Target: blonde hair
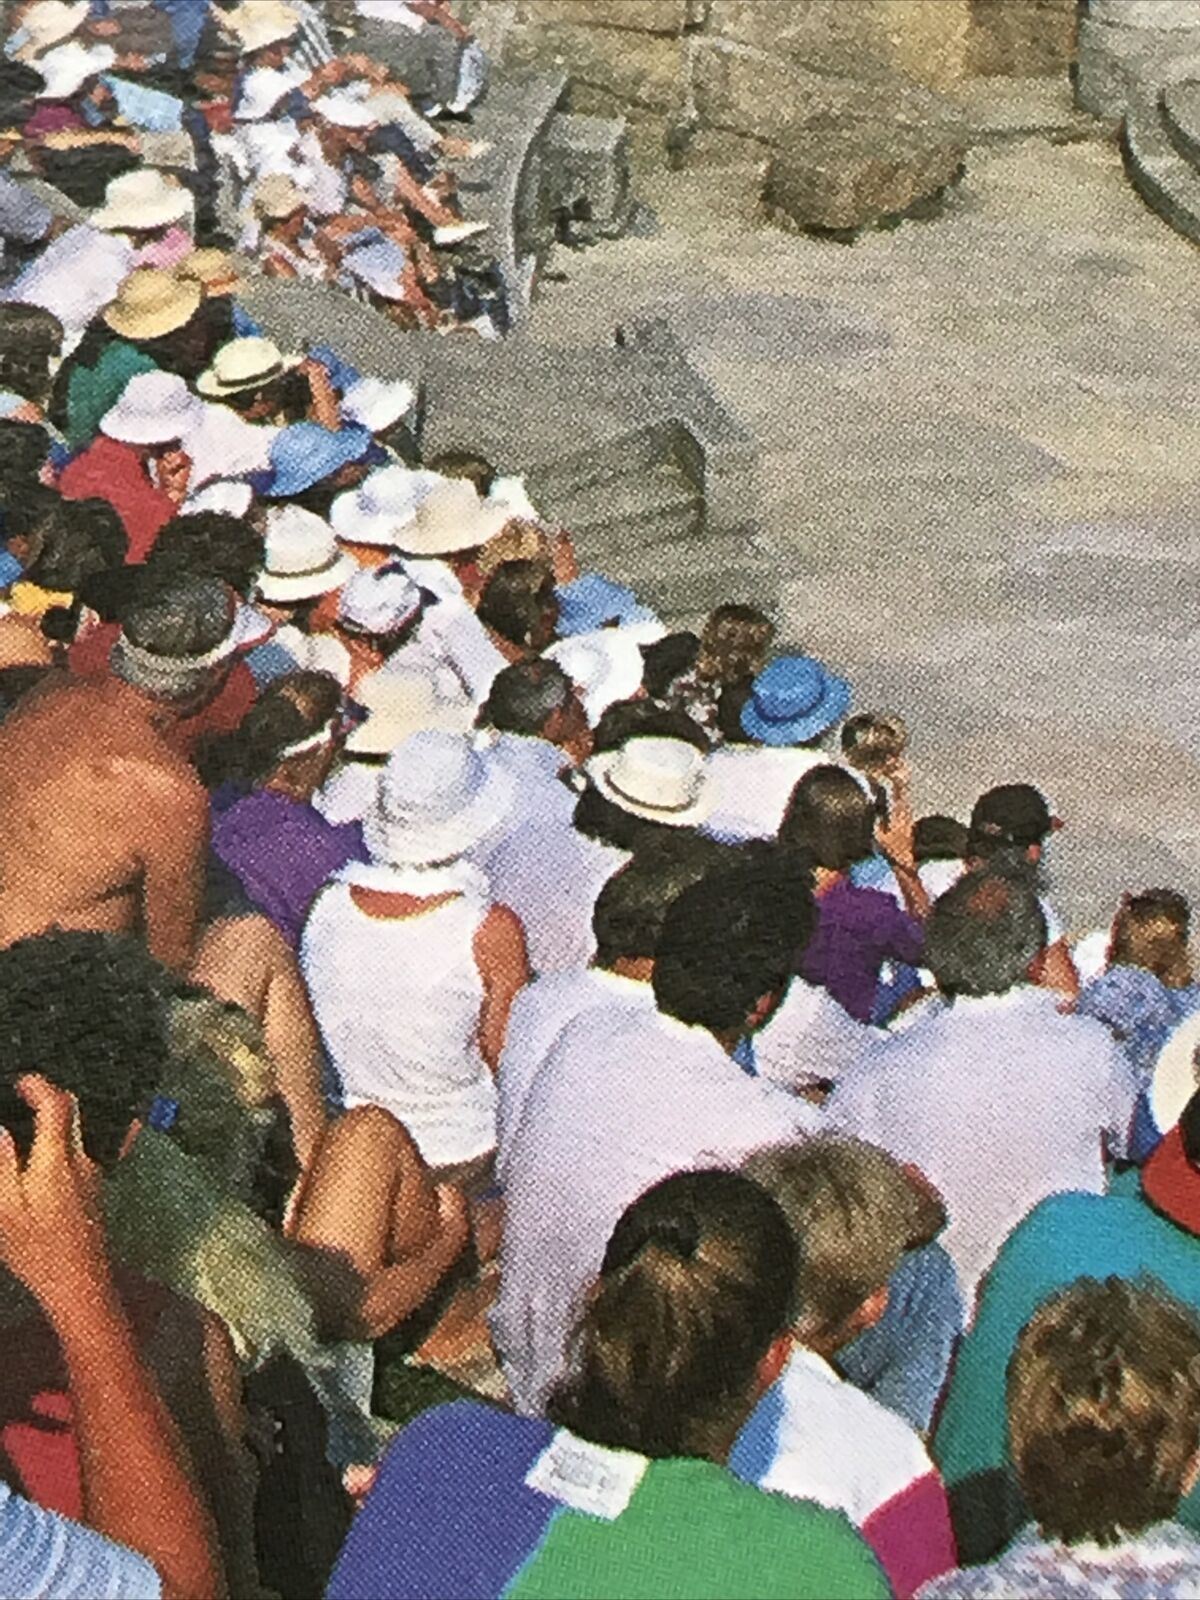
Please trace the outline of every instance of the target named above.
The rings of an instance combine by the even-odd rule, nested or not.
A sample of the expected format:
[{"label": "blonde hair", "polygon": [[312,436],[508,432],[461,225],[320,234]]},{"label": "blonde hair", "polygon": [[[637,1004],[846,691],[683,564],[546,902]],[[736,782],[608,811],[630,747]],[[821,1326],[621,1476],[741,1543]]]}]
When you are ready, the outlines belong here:
[{"label": "blonde hair", "polygon": [[844,723],[841,734],[842,753],[846,761],[857,770],[871,776],[886,774],[904,755],[908,741],[907,726],[901,717],[867,712],[852,716]]},{"label": "blonde hair", "polygon": [[1192,969],[1188,948],[1190,910],[1186,898],[1174,891],[1162,889],[1124,896],[1113,924],[1108,963],[1140,967],[1152,973],[1168,987],[1183,988],[1192,982]]},{"label": "blonde hair", "polygon": [[725,602],[711,613],[704,626],[696,666],[697,676],[702,680],[723,685],[736,684],[757,676],[765,666],[776,634],[775,626],[762,611],[745,604]]},{"label": "blonde hair", "polygon": [[479,571],[486,579],[504,563],[517,560],[537,561],[548,564],[552,561],[553,551],[548,533],[539,523],[515,517],[506,522],[498,534],[480,548],[476,560]]}]

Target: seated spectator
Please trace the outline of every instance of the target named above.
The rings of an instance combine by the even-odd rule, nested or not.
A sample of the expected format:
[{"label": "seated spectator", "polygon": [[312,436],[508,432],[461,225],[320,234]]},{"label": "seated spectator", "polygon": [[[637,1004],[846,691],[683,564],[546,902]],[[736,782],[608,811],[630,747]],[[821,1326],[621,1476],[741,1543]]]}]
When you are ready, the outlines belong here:
[{"label": "seated spectator", "polygon": [[476,609],[477,615],[501,655],[510,663],[538,655],[554,641],[558,610],[554,577],[549,565],[533,560],[504,561],[488,578]]},{"label": "seated spectator", "polygon": [[144,266],[170,270],[179,265],[193,250],[194,202],[191,193],[180,180],[151,167],[142,167],[111,179],[106,187],[104,204],[91,215],[92,226],[125,238],[133,250],[132,267]]},{"label": "seated spectator", "polygon": [[[1200,1094],[1195,1094],[1180,1120],[1140,1171],[1121,1175],[1110,1194],[1054,1192],[1019,1222],[1003,1246],[981,1288],[975,1322],[958,1351],[934,1440],[934,1454],[949,1489],[960,1561],[975,1564],[995,1558],[1031,1518],[1014,1474],[1015,1459],[1005,1411],[1005,1374],[1020,1333],[1040,1305],[1081,1278],[1138,1285],[1150,1282],[1200,1313]],[[1177,1515],[1191,1529],[1200,1533],[1200,1498],[1188,1491]],[[1139,1485],[1125,1481],[1131,1504]],[[1064,1190],[1071,1179],[1064,1173],[1054,1188]],[[1119,1376],[1122,1368],[1106,1362],[1106,1369]]]},{"label": "seated spectator", "polygon": [[[864,1330],[878,1325],[889,1308],[889,1280],[909,1252],[929,1246],[946,1219],[935,1197],[881,1151],[852,1141],[818,1137],[794,1148],[753,1155],[743,1170],[781,1204],[797,1242],[796,1344],[779,1379],[759,1403],[734,1445],[730,1470],[761,1487],[842,1510],[859,1526],[881,1563],[897,1596],[911,1596],[923,1583],[956,1564],[946,1494],[920,1439],[907,1423],[837,1374],[837,1354]],[[927,1304],[924,1324],[913,1320],[897,1356],[913,1366],[923,1359],[937,1370],[932,1386],[936,1394],[961,1323],[961,1306],[953,1290],[945,1307]]]},{"label": "seated spectator", "polygon": [[378,798],[363,824],[370,861],[347,866],[318,897],[304,931],[300,954],[309,994],[345,1105],[382,1105],[408,1128],[437,1179],[479,1192],[487,1186],[495,1144],[495,1078],[512,1001],[529,978],[523,929],[512,912],[492,900],[487,879],[466,857],[502,821],[511,802],[511,782],[481,757],[464,736],[430,730],[409,737],[392,755],[381,777]]},{"label": "seated spectator", "polygon": [[[992,860],[1000,853],[1019,852],[1038,872],[1042,872],[1047,841],[1052,833],[1062,828],[1062,821],[1052,815],[1044,796],[1032,785],[1014,784],[995,787],[980,797],[973,808],[965,857],[968,867]],[[1035,969],[1036,982],[1058,990],[1074,1003],[1079,993],[1079,979],[1061,923],[1044,894],[1040,901],[1047,928],[1046,947]]]},{"label": "seated spectator", "polygon": [[[844,1516],[809,1503],[796,1504],[737,1483],[722,1466],[741,1421],[786,1361],[795,1249],[781,1211],[756,1186],[733,1174],[705,1171],[669,1176],[627,1207],[602,1252],[599,1281],[574,1328],[571,1368],[549,1398],[548,1421],[514,1417],[473,1402],[430,1411],[392,1446],[339,1559],[328,1592],[336,1600],[443,1593],[501,1594],[513,1590],[556,1597],[702,1591],[731,1596],[886,1596],[889,1586]],[[484,1489],[478,1469],[481,1459],[492,1463]],[[479,1521],[484,1502],[490,1510],[485,1531]]]},{"label": "seated spectator", "polygon": [[782,888],[772,862],[748,862],[715,872],[679,895],[671,905],[657,946],[652,977],[657,1009],[629,1012],[615,995],[606,1014],[591,1009],[561,1033],[525,1098],[523,1114],[504,1160],[504,1225],[499,1296],[492,1314],[492,1336],[518,1410],[538,1414],[562,1372],[569,1330],[602,1257],[606,1232],[646,1183],[704,1160],[739,1161],[759,1147],[786,1142],[818,1125],[817,1108],[745,1074],[731,1057],[742,1037],[767,1019],[785,984],[796,942],[808,931],[805,907],[790,884]]},{"label": "seated spectator", "polygon": [[95,1207],[94,1171],[81,1150],[79,1112],[71,1096],[36,1075],[18,1077],[14,1091],[32,1119],[32,1132],[22,1162],[10,1133],[0,1136],[0,1263],[30,1292],[49,1325],[65,1363],[65,1383],[77,1433],[89,1446],[80,1452],[81,1500],[90,1526],[86,1527],[22,1498],[6,1485],[2,1490],[4,1531],[0,1581],[8,1594],[49,1594],[75,1600],[101,1593],[144,1596],[221,1593],[223,1580],[212,1521],[194,1483],[183,1441],[142,1358],[109,1269]]},{"label": "seated spectator", "polygon": [[1194,1481],[1200,1445],[1200,1321],[1151,1279],[1136,1287],[1113,1276],[1104,1281],[1085,1278],[1046,1301],[1021,1331],[1008,1367],[1006,1415],[1016,1480],[1032,1523],[995,1561],[945,1576],[922,1591],[923,1600],[974,1600],[1040,1594],[1098,1596],[1123,1591],[1181,1600],[1200,1591],[1200,1537],[1174,1522],[1181,1500]]},{"label": "seated spectator", "polygon": [[416,640],[428,605],[435,602],[398,563],[380,568],[359,570],[347,581],[338,598],[336,626],[338,639],[343,643],[349,655],[349,684],[352,689],[364,678],[373,674],[391,658]]},{"label": "seated spectator", "polygon": [[[356,571],[352,558],[340,551],[329,523],[316,513],[294,504],[273,507],[266,513],[263,564],[255,583],[255,605],[277,626],[269,642],[259,649],[270,653],[271,673],[284,656],[295,666],[305,660],[310,635],[335,630],[340,592]],[[338,652],[347,680],[349,675],[349,655],[344,649]]]},{"label": "seated spectator", "polygon": [[[686,650],[677,657],[678,667],[653,697],[665,704],[682,706],[716,742],[728,737],[740,742],[746,738],[740,720],[756,677],[766,668],[776,631],[773,622],[758,608],[730,601],[718,607],[709,615],[690,662]],[[680,642],[691,636],[679,635]]]},{"label": "seated spectator", "polygon": [[64,327],[54,314],[38,306],[15,303],[0,303],[0,414],[20,422],[38,423],[48,427],[46,409],[50,401],[52,365],[60,358],[64,339]]},{"label": "seated spectator", "polygon": [[926,926],[924,962],[932,972],[943,1000],[842,1073],[825,1108],[830,1124],[877,1144],[918,1168],[941,1194],[950,1216],[944,1245],[955,1261],[967,1302],[1009,1231],[1044,1197],[1064,1188],[1103,1193],[1106,1157],[1125,1155],[1136,1092],[1131,1071],[1106,1031],[1089,1019],[1062,1015],[1050,993],[1028,982],[1028,970],[1044,942],[1044,923],[1034,887],[1023,871],[970,873],[937,901]]},{"label": "seated spectator", "polygon": [[924,946],[921,919],[928,913],[928,901],[918,876],[912,848],[911,827],[902,815],[880,839],[905,899],[907,912],[900,910],[889,894],[853,884],[850,870],[873,853],[877,836],[875,806],[860,784],[842,768],[819,765],[798,781],[779,831],[779,843],[787,850],[806,856],[813,864],[818,921],[798,968],[808,983],[824,987],[859,1023],[875,1020],[881,971],[885,962],[918,963]]},{"label": "seated spectator", "polygon": [[237,730],[210,744],[200,755],[199,768],[212,793],[212,849],[218,860],[237,877],[250,902],[273,922],[293,949],[299,949],[301,931],[314,899],[330,878],[352,860],[365,861],[366,853],[359,824],[330,825],[312,806],[312,796],[328,774],[343,735],[341,687],[335,679],[319,673],[298,672],[275,681],[253,705]]},{"label": "seated spectator", "polygon": [[735,842],[750,838],[770,838],[776,836],[797,781],[810,769],[829,761],[821,742],[844,716],[850,701],[850,685],[833,675],[814,657],[787,656],[776,659],[754,679],[740,716],[741,741],[727,744],[714,754],[712,769],[716,805],[705,830],[717,838]]}]

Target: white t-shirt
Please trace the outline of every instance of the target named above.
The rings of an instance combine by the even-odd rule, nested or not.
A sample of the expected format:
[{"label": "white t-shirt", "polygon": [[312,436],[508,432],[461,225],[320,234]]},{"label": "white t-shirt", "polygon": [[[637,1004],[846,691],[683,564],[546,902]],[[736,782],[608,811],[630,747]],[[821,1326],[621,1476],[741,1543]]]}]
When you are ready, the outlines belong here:
[{"label": "white t-shirt", "polygon": [[823,987],[812,985],[795,975],[776,1014],[753,1039],[754,1070],[761,1076],[793,1092],[820,1082],[833,1082],[879,1040],[879,1031],[855,1020]]},{"label": "white t-shirt", "polygon": [[1104,1192],[1106,1182],[1102,1142],[1118,1157],[1125,1152],[1137,1088],[1128,1064],[1103,1024],[1058,1011],[1059,995],[1025,984],[1003,994],[934,1004],[896,1038],[887,1037],[840,1077],[824,1109],[830,1124],[887,1149],[900,1160],[915,1164],[940,1192],[950,1217],[942,1242],[957,1266],[965,1298],[970,1306],[979,1279],[1012,1229],[1038,1202],[1059,1191]]},{"label": "white t-shirt", "polygon": [[519,1411],[537,1414],[562,1369],[568,1339],[583,1296],[599,1270],[612,1229],[627,1206],[650,1186],[673,1172],[699,1166],[738,1163],[754,1151],[814,1130],[822,1120],[819,1109],[742,1072],[706,1031],[683,1025],[657,1011],[630,1015],[621,1004],[590,1010],[563,1031],[525,1098],[525,1109],[505,1162],[505,1208],[500,1291],[491,1319],[494,1342]]},{"label": "white t-shirt", "polygon": [[780,747],[725,745],[713,752],[708,761],[706,782],[714,796],[714,808],[699,831],[728,843],[760,838],[773,838],[777,834],[796,784],[811,768],[832,763],[826,752],[802,747]]}]

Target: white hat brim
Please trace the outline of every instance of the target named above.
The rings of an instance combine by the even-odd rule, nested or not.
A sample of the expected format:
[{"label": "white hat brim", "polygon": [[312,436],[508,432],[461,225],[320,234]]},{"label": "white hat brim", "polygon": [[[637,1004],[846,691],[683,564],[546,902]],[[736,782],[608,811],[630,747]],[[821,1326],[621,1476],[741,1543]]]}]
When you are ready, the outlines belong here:
[{"label": "white hat brim", "polygon": [[262,572],[255,587],[259,597],[269,603],[289,604],[321,596],[341,588],[358,569],[352,557],[339,551],[331,566],[318,573],[307,573],[294,576]]},{"label": "white hat brim", "polygon": [[212,367],[206,369],[195,381],[196,392],[208,398],[219,398],[243,392],[270,382],[299,366],[305,359],[300,353],[281,354],[278,369],[266,374],[260,374],[229,383],[222,382]]},{"label": "white hat brim", "polygon": [[364,840],[372,859],[396,866],[416,866],[457,859],[475,848],[500,826],[511,812],[516,786],[512,775],[495,763],[488,763],[485,781],[478,794],[461,810],[452,817],[435,824],[409,826],[385,817],[378,801],[362,822]]},{"label": "white hat brim", "polygon": [[92,214],[89,220],[94,227],[110,232],[131,231],[151,231],[183,220],[193,215],[193,203],[190,194],[185,191],[177,200],[175,196],[163,196],[158,205],[125,211],[119,206],[112,208],[104,206]]},{"label": "white hat brim", "polygon": [[620,748],[591,757],[585,764],[584,770],[603,797],[624,811],[639,818],[673,827],[686,827],[699,825],[712,813],[715,797],[712,784],[703,775],[699,793],[694,801],[685,808],[670,810],[649,806],[632,799],[611,784],[611,769],[622,753]]},{"label": "white hat brim", "polygon": [[412,733],[435,730],[463,733],[470,731],[473,721],[473,709],[468,701],[460,705],[442,703],[429,713],[418,716],[368,712],[365,720],[351,731],[345,742],[345,749],[351,754],[387,756]]},{"label": "white hat brim", "polygon": [[1182,1021],[1163,1045],[1153,1069],[1149,1091],[1149,1104],[1156,1126],[1165,1134],[1175,1126],[1198,1087],[1194,1056],[1200,1041],[1200,1012]]},{"label": "white hat brim", "polygon": [[143,414],[115,415],[116,407],[101,419],[100,430],[108,437],[122,443],[141,445],[165,444],[184,439],[197,422],[196,414],[190,411],[179,413],[177,419],[178,425],[164,432],[166,419],[163,414],[147,415]]}]

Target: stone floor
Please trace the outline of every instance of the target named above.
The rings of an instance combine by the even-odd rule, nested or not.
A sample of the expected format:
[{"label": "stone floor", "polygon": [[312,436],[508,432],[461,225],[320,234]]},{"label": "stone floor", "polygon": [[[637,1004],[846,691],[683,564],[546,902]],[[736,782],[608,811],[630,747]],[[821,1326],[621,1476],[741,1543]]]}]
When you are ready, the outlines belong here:
[{"label": "stone floor", "polygon": [[631,310],[665,314],[685,339],[699,367],[762,442],[761,533],[785,636],[825,656],[854,680],[857,705],[901,711],[911,722],[920,807],[963,811],[985,785],[1024,778],[1041,784],[1068,823],[1052,849],[1054,889],[1076,929],[1108,914],[1120,890],[1167,882],[1185,888],[1200,907],[1200,626],[1200,415],[1200,254],[1146,210],[1125,180],[1116,146],[1100,137],[1074,143],[1012,135],[977,149],[945,216],[839,246],[762,227],[747,205],[745,171],[661,173],[641,183],[645,214],[635,236],[561,260],[568,279],[547,285],[537,323],[541,336],[568,344],[600,337]]}]

